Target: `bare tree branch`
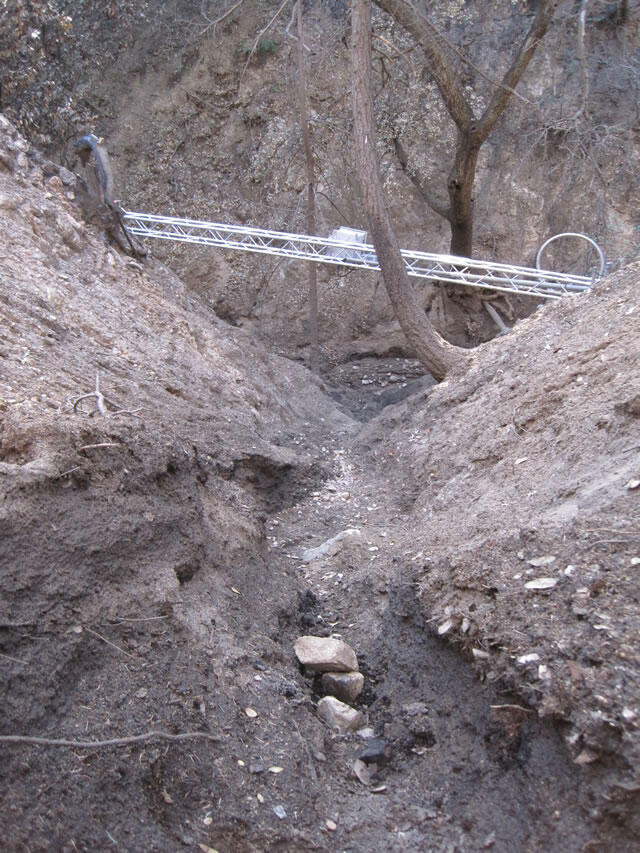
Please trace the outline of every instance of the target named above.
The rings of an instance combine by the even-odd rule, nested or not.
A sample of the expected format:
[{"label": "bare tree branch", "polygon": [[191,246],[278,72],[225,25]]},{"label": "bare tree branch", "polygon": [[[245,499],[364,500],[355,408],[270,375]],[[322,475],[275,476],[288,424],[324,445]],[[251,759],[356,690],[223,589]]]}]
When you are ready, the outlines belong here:
[{"label": "bare tree branch", "polygon": [[580,8],[578,18],[578,30],[577,34],[578,38],[577,52],[580,65],[580,72],[582,87],[582,103],[581,112],[586,115],[588,104],[590,83],[585,51],[585,41],[586,15],[588,0],[581,0]]},{"label": "bare tree branch", "polygon": [[204,35],[209,29],[213,28],[224,20],[233,13],[233,11],[239,7],[245,0],[237,0],[229,9],[214,20],[210,20],[204,11],[204,7],[201,7],[201,15],[208,21],[208,25],[201,31],[197,34],[200,36]]},{"label": "bare tree branch", "polygon": [[451,254],[470,257],[473,249],[473,187],[480,148],[490,134],[515,93],[515,89],[550,24],[559,0],[539,0],[538,9],[529,29],[503,79],[496,87],[481,117],[477,120],[464,92],[460,78],[445,51],[445,44],[460,57],[460,52],[452,46],[431,22],[408,0],[375,0],[376,4],[389,14],[417,40],[424,52],[446,107],[458,130],[454,162],[448,177],[449,206],[442,205],[420,181],[413,178],[407,165],[402,166],[429,206],[449,221],[451,228]]},{"label": "bare tree branch", "polygon": [[246,62],[242,72],[244,74],[259,44],[262,37],[271,27],[275,22],[283,10],[290,1],[291,0],[283,0],[283,1],[277,10],[267,24],[258,34],[248,54]]},{"label": "bare tree branch", "polygon": [[539,6],[530,28],[522,43],[511,65],[505,74],[502,81],[502,87],[494,92],[478,124],[476,133],[481,144],[487,139],[511,99],[511,95],[529,64],[540,42],[545,35],[558,5],[557,0],[540,0]]},{"label": "bare tree branch", "polygon": [[437,198],[431,191],[427,184],[421,180],[415,169],[410,166],[408,162],[408,157],[398,137],[394,137],[394,145],[396,156],[404,172],[409,178],[425,203],[436,213],[451,223],[452,217],[450,207],[444,202]]},{"label": "bare tree branch", "polygon": [[376,4],[391,16],[413,36],[425,52],[433,75],[447,109],[460,131],[466,131],[475,120],[473,112],[464,96],[460,78],[442,48],[442,41],[436,28],[409,3],[404,0],[375,0]]}]

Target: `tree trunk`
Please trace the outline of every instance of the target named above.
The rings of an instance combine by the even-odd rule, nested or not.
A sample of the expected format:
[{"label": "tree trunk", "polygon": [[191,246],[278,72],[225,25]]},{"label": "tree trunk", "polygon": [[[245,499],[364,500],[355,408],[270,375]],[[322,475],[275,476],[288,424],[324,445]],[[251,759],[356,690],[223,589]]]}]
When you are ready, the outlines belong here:
[{"label": "tree trunk", "polygon": [[352,70],[353,74],[352,93],[357,171],[370,230],[387,291],[396,316],[407,339],[424,367],[437,380],[442,380],[446,374],[461,358],[460,354],[437,334],[417,300],[408,277],[404,261],[386,208],[375,147],[376,136],[373,109],[371,70],[371,25],[370,0],[352,0]]},{"label": "tree trunk", "polygon": [[[308,116],[306,77],[304,58],[304,53],[302,7],[302,0],[297,0],[297,28],[298,50],[299,94],[299,105],[305,154],[307,178],[307,207],[306,226],[307,234],[314,235],[316,230],[314,176],[314,167]],[[309,260],[307,264],[308,272],[308,308],[310,343],[310,355],[309,366],[312,371],[317,373],[319,369],[319,342],[318,319],[317,275],[315,262]]]},{"label": "tree trunk", "polygon": [[456,255],[471,258],[473,249],[473,228],[474,206],[473,191],[477,161],[480,147],[475,141],[472,134],[459,132],[455,161],[448,180],[448,188],[450,203],[450,215],[449,220],[451,231],[450,253]]}]

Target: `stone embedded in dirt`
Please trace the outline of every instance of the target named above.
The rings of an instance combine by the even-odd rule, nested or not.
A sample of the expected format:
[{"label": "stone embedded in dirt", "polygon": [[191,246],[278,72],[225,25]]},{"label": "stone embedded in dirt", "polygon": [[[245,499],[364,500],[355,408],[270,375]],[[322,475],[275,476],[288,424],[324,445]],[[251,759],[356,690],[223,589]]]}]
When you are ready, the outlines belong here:
[{"label": "stone embedded in dirt", "polygon": [[375,732],[373,728],[369,727],[361,728],[357,733],[358,737],[364,740],[368,740],[373,737],[375,737]]},{"label": "stone embedded in dirt", "polygon": [[439,625],[437,629],[438,636],[442,636],[446,634],[454,627],[455,623],[453,619],[448,619]]},{"label": "stone embedded in dirt", "polygon": [[390,747],[387,741],[382,738],[371,738],[368,742],[365,748],[358,756],[359,760],[366,764],[384,764],[390,758]]},{"label": "stone embedded in dirt", "polygon": [[421,701],[415,701],[403,704],[401,709],[403,714],[409,717],[413,717],[417,716],[426,715],[429,713],[429,708],[427,704]]},{"label": "stone embedded in dirt", "polygon": [[517,662],[524,665],[525,664],[536,662],[540,660],[540,655],[534,652],[533,653],[529,653],[521,655],[517,658]]},{"label": "stone embedded in dirt", "polygon": [[304,666],[316,672],[358,672],[357,658],[352,648],[343,641],[335,638],[306,635],[298,638],[295,643],[294,649],[299,662]]},{"label": "stone embedded in dirt", "polygon": [[348,705],[333,697],[329,696],[319,700],[317,708],[319,716],[332,728],[343,734],[349,732],[354,731],[359,728],[362,722],[362,714]]},{"label": "stone embedded in dirt", "polygon": [[557,559],[554,555],[544,555],[528,560],[527,563],[532,566],[538,568],[550,565]]},{"label": "stone embedded in dirt", "polygon": [[335,536],[314,548],[307,549],[302,555],[302,560],[307,563],[324,556],[334,556],[347,544],[361,540],[361,533],[359,529],[355,528],[349,528],[342,531]]},{"label": "stone embedded in dirt", "polygon": [[351,703],[355,701],[362,691],[364,684],[364,676],[359,672],[347,672],[343,673],[327,672],[321,676],[321,688],[324,693],[335,697],[346,703]]},{"label": "stone embedded in dirt", "polygon": [[557,578],[545,577],[540,577],[527,582],[524,586],[529,590],[545,590],[553,588],[557,584],[558,580]]},{"label": "stone embedded in dirt", "polygon": [[63,185],[68,186],[74,186],[76,182],[76,175],[72,172],[65,168],[66,167],[60,166],[58,174],[60,179]]},{"label": "stone embedded in dirt", "polygon": [[352,770],[353,775],[364,785],[369,785],[371,782],[372,773],[376,768],[369,768],[364,762],[357,758],[353,763]]}]

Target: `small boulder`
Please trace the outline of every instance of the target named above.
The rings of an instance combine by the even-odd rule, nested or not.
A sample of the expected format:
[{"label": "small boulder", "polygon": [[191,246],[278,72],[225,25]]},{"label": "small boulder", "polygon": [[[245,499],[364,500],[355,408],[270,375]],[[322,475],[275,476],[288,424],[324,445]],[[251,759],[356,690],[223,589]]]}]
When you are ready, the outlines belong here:
[{"label": "small boulder", "polygon": [[373,738],[368,740],[366,748],[358,755],[358,759],[367,765],[374,764],[384,765],[389,760],[391,753],[391,748],[387,741],[381,738]]},{"label": "small boulder", "polygon": [[327,696],[320,700],[317,707],[318,715],[333,729],[342,734],[357,730],[362,724],[362,714],[350,706],[331,696]]},{"label": "small boulder", "polygon": [[351,703],[355,701],[362,691],[364,684],[364,676],[359,672],[347,672],[343,673],[327,672],[321,676],[321,688],[324,693],[335,697],[346,703]]},{"label": "small boulder", "polygon": [[294,648],[296,656],[302,665],[316,672],[350,672],[358,670],[357,658],[352,648],[343,641],[335,638],[319,637],[307,635],[297,638]]},{"label": "small boulder", "polygon": [[70,187],[74,186],[76,182],[76,178],[75,174],[64,167],[60,166],[58,173],[59,177],[61,181],[64,186]]},{"label": "small boulder", "polygon": [[308,563],[325,556],[334,556],[346,545],[350,543],[360,541],[362,537],[359,529],[355,528],[350,528],[342,531],[327,541],[316,547],[305,550],[302,555],[302,561]]}]

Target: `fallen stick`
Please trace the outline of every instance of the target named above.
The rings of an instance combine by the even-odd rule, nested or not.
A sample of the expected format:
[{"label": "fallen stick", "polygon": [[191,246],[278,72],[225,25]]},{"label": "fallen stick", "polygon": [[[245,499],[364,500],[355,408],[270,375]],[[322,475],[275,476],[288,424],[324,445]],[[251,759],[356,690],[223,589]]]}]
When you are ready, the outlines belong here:
[{"label": "fallen stick", "polygon": [[157,739],[172,740],[183,740],[201,738],[219,742],[220,738],[205,732],[188,732],[175,734],[159,731],[151,731],[143,734],[111,739],[92,741],[79,741],[63,739],[55,739],[43,737],[18,735],[0,735],[0,743],[19,743],[46,746],[67,747],[83,749],[102,748],[112,746],[124,746],[135,743]]},{"label": "fallen stick", "polygon": [[10,660],[10,661],[25,665],[27,665],[28,662],[24,660],[20,659],[4,653],[0,653],[0,657]]},{"label": "fallen stick", "polygon": [[100,634],[96,631],[84,625],[84,630],[93,635],[97,637],[104,642],[118,651],[125,655],[129,657],[133,657],[135,656],[126,651]]}]

